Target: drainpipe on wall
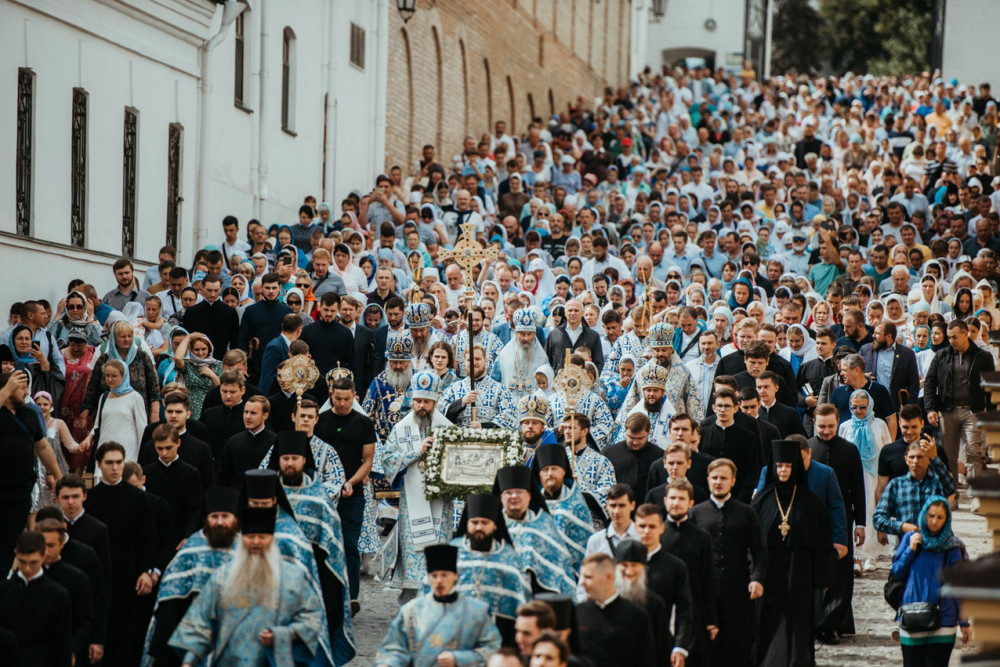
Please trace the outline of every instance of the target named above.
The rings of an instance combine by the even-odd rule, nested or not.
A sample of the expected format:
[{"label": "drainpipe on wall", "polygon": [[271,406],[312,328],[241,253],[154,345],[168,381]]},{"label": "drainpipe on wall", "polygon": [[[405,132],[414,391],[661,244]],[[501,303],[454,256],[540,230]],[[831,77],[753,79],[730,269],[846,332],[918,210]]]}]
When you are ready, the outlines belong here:
[{"label": "drainpipe on wall", "polygon": [[258,118],[258,153],[257,160],[258,188],[257,194],[258,202],[258,220],[268,226],[266,207],[268,196],[268,144],[267,140],[270,105],[267,96],[269,72],[267,64],[267,52],[269,32],[266,15],[266,10],[269,0],[261,0],[259,13],[260,27],[260,62],[258,96],[259,111]]}]

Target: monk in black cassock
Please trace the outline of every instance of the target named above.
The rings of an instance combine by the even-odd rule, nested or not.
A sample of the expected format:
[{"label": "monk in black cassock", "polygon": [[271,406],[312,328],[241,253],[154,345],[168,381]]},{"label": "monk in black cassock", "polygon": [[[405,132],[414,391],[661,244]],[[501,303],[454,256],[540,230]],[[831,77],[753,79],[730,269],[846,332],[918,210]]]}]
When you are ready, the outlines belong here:
[{"label": "monk in black cassock", "polygon": [[827,588],[831,583],[834,553],[826,511],[820,499],[809,490],[798,441],[778,440],[772,443],[772,463],[768,466],[763,490],[756,495],[752,504],[760,519],[762,534],[768,550],[769,562],[763,593],[758,610],[758,631],[755,652],[756,664],[766,667],[811,667],[814,663],[814,590]]}]

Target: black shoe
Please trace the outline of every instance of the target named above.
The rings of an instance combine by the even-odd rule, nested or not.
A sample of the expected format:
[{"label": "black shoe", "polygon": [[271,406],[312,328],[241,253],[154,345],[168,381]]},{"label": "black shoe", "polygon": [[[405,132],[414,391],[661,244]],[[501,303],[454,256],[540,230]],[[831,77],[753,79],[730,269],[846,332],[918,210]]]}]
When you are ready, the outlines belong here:
[{"label": "black shoe", "polygon": [[351,600],[350,605],[351,612],[352,616],[355,616],[360,612],[361,606],[358,600]]},{"label": "black shoe", "polygon": [[829,645],[839,645],[841,641],[839,634],[835,631],[821,630],[816,632],[816,637],[821,643]]}]

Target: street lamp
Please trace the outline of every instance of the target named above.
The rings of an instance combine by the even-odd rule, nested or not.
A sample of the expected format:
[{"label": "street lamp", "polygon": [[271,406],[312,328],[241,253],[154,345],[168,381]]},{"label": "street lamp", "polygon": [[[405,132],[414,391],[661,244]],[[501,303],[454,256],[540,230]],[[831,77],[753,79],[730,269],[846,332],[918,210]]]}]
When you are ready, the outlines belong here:
[{"label": "street lamp", "polygon": [[653,0],[652,3],[653,21],[659,23],[665,15],[667,0]]},{"label": "street lamp", "polygon": [[414,15],[416,8],[417,0],[396,0],[397,8],[402,20],[406,23]]}]

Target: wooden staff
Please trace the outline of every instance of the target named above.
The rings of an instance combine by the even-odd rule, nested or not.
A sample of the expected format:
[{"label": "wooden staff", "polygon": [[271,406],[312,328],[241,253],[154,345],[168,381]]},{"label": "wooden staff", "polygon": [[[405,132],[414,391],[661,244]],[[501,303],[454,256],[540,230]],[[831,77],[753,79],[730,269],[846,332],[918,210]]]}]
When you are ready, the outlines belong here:
[{"label": "wooden staff", "polygon": [[[567,395],[567,407],[570,417],[570,453],[569,458],[571,470],[571,476],[575,481],[577,477],[575,462],[575,406],[576,400]],[[565,352],[565,357],[564,368],[570,366],[571,351],[568,347]]]}]

